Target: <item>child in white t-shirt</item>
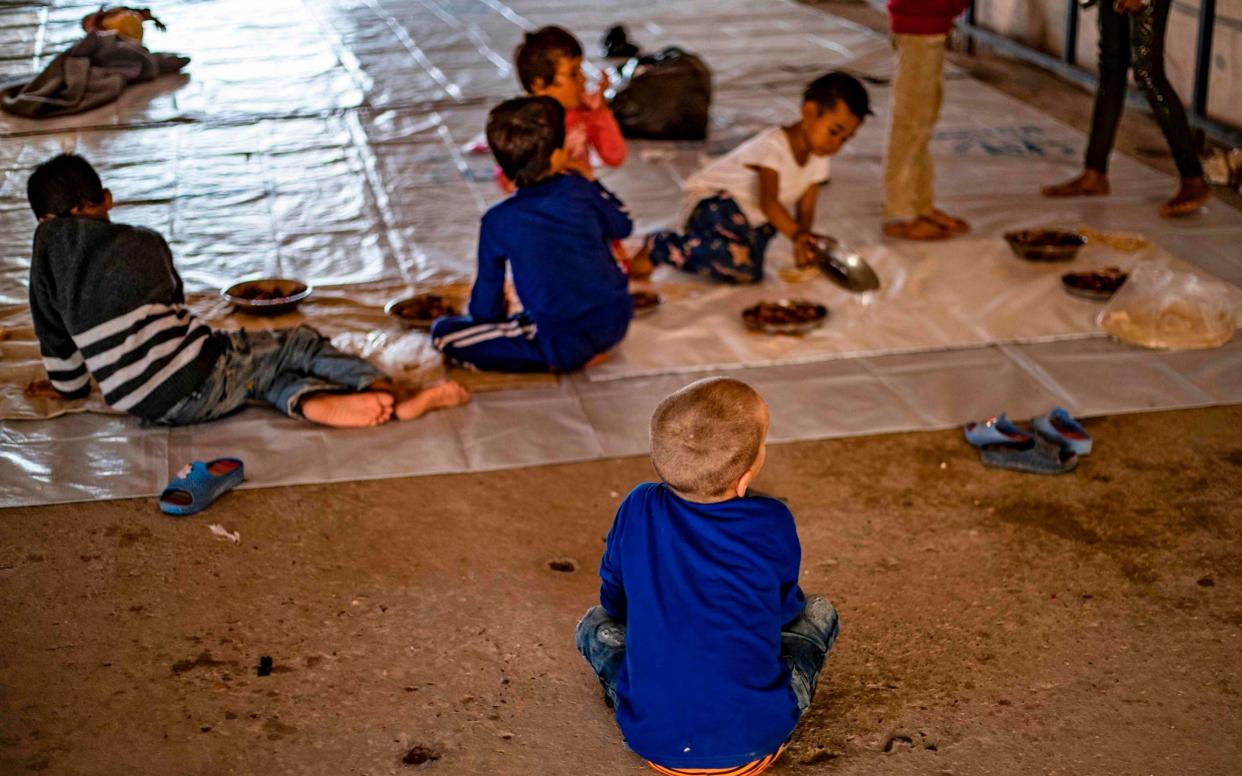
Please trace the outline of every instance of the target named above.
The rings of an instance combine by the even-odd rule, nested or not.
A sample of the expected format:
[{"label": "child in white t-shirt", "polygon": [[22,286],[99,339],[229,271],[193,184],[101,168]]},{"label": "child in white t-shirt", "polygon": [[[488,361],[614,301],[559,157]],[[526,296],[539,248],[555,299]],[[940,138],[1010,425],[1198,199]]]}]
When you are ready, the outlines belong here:
[{"label": "child in white t-shirt", "polygon": [[858,80],[843,72],[832,72],[813,81],[804,91],[800,121],[790,125],[771,127],[693,175],[687,183],[686,200],[691,207],[683,235],[667,230],[651,234],[633,260],[631,276],[647,277],[657,264],[669,264],[682,270],[730,283],[753,283],[763,279],[763,258],[768,242],[777,231],[789,238],[794,245],[796,262],[803,267],[812,261],[810,249],[818,189],[829,178],[829,159],[850,139],[870,111],[868,93]]}]

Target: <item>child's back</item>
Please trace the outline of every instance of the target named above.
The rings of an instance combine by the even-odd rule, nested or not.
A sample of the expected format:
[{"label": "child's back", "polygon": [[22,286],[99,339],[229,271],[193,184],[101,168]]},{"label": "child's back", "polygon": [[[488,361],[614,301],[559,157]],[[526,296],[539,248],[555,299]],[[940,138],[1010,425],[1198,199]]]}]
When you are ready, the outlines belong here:
[{"label": "child's back", "polygon": [[707,504],[683,500],[666,485],[649,483],[636,488],[619,509],[601,566],[601,602],[611,614],[627,619],[627,655],[617,680],[617,720],[631,748],[648,759],[665,766],[728,767],[776,752],[798,722],[800,710],[790,683],[790,668],[781,658],[781,627],[803,611],[805,600],[797,583],[800,549],[792,514],[779,500],[752,496]]},{"label": "child's back", "polygon": [[610,256],[608,241],[629,234],[630,222],[619,202],[597,183],[572,174],[560,174],[518,190],[511,197],[495,205],[485,214],[480,234],[479,273],[472,296],[471,311],[474,316],[498,321],[506,312],[499,307],[506,259],[512,264],[514,285],[527,311],[538,325],[553,325],[629,308],[628,281]]},{"label": "child's back", "polygon": [[805,598],[799,586],[800,547],[792,514],[779,500],[746,495],[749,485],[763,468],[769,415],[765,401],[751,387],[732,379],[716,378],[698,381],[667,397],[656,409],[651,422],[652,463],[664,483],[638,485],[619,507],[600,565],[600,605],[589,610],[577,627],[577,645],[603,684],[629,746],[660,771],[677,776],[714,769],[755,776],[774,762],[813,696],[817,677],[838,630],[836,611],[820,597]]},{"label": "child's back", "polygon": [[36,231],[31,271],[30,298],[35,324],[53,386],[69,397],[83,396],[89,389],[88,369],[97,381],[108,405],[148,419],[157,419],[207,378],[223,350],[223,343],[185,308],[181,279],[172,267],[171,255],[163,238],[149,230],[91,218],[63,217],[43,221]]}]

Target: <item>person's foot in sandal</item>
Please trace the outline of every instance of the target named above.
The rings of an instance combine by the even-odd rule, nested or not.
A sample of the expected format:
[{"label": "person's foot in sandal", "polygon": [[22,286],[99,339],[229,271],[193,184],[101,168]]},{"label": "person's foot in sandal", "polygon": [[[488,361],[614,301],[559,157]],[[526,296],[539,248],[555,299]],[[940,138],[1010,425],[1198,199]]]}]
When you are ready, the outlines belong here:
[{"label": "person's foot in sandal", "polygon": [[970,226],[966,221],[946,213],[934,207],[931,212],[924,217],[950,233],[952,235],[964,234],[970,231]]},{"label": "person's foot in sandal", "polygon": [[1078,176],[1068,181],[1058,184],[1044,186],[1041,190],[1042,196],[1055,198],[1089,196],[1104,196],[1109,194],[1111,190],[1106,174],[1094,170],[1086,169]]},{"label": "person's foot in sandal", "polygon": [[1183,178],[1178,192],[1167,202],[1160,207],[1158,211],[1161,217],[1168,218],[1190,215],[1200,210],[1211,197],[1211,188],[1203,177]]},{"label": "person's foot in sandal", "polygon": [[398,420],[412,420],[434,410],[450,408],[470,401],[470,392],[459,383],[451,380],[422,390],[410,398],[402,400],[396,405],[395,414]]},{"label": "person's foot in sandal", "polygon": [[890,221],[884,224],[883,233],[889,237],[908,240],[931,241],[947,239],[950,235],[948,230],[928,218],[921,217],[909,220]]},{"label": "person's foot in sandal", "polygon": [[392,417],[394,409],[394,398],[391,393],[380,391],[366,391],[355,393],[321,393],[310,395],[301,402],[301,414],[308,420],[325,426],[344,428],[361,428],[377,426],[386,422]]}]

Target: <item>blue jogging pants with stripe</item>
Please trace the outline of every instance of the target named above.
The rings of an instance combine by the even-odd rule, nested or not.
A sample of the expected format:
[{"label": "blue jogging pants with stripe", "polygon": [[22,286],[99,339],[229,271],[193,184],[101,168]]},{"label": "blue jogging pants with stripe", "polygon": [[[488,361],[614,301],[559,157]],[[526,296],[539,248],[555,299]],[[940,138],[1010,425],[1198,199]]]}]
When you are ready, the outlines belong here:
[{"label": "blue jogging pants with stripe", "polygon": [[439,318],[431,329],[433,345],[449,359],[487,371],[510,372],[571,372],[580,369],[595,356],[614,348],[625,336],[632,314],[627,298],[625,307],[614,310],[595,311],[589,316],[568,322],[539,326],[524,312],[499,322],[480,322],[468,315]]}]

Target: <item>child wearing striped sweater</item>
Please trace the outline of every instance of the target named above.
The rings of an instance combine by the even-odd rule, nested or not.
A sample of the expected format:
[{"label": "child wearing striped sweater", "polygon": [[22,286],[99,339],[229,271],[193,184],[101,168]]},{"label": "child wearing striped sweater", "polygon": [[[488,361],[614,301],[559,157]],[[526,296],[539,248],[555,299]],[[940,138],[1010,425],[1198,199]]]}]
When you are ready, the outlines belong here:
[{"label": "child wearing striped sweater", "polygon": [[394,419],[406,420],[469,400],[465,389],[452,381],[400,399],[386,376],[367,362],[336,350],[323,336],[307,325],[285,331],[215,332],[184,307],[183,287],[165,240],[154,231],[110,222],[111,196],[90,164],[80,156],[63,153],[39,166],[29,178],[27,197],[40,223],[35,234],[29,293],[35,330],[49,379],[42,390],[67,400],[88,396],[93,377],[109,406],[157,424],[184,425],[215,419],[237,410],[252,400],[264,401],[291,416],[334,427],[370,427]]}]

